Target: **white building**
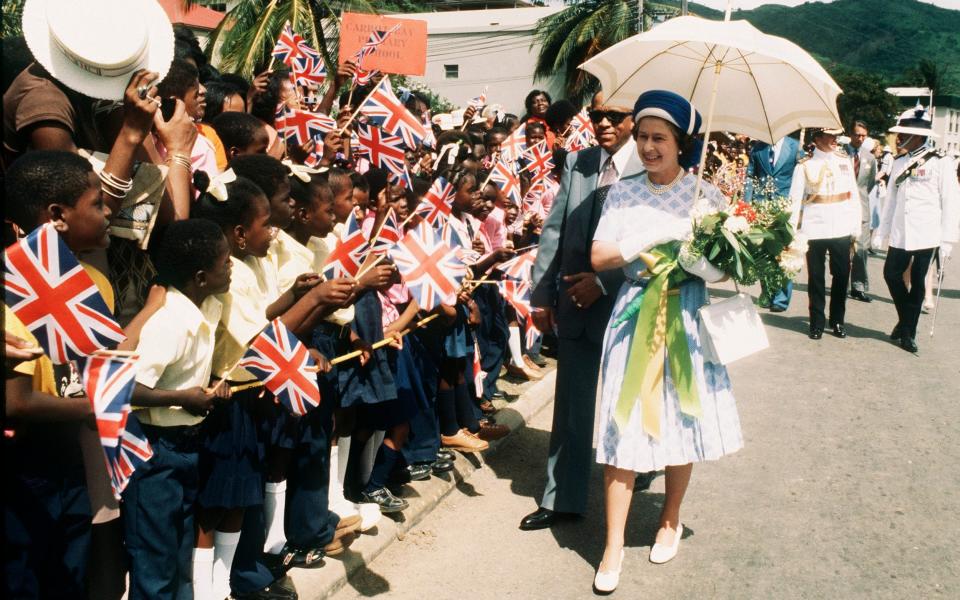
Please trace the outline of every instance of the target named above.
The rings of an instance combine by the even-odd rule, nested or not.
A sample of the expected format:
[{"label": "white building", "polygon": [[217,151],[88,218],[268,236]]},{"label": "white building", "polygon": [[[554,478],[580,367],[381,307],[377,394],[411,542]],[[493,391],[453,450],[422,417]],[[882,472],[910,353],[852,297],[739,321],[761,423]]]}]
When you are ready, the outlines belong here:
[{"label": "white building", "polygon": [[426,21],[428,30],[427,66],[424,77],[412,78],[423,83],[435,92],[461,107],[486,89],[488,103],[502,105],[506,111],[521,116],[524,112],[523,100],[531,89],[546,89],[555,100],[562,98],[562,79],[542,80],[534,81],[533,75],[540,46],[535,43],[534,32],[538,20],[562,10],[563,6],[546,7],[453,11],[399,15],[395,16]]}]

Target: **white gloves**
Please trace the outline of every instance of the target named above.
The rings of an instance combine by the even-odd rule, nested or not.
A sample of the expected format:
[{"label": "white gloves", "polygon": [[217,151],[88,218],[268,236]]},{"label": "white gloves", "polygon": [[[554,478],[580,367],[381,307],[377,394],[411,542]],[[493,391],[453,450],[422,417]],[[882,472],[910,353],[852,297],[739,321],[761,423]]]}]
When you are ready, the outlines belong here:
[{"label": "white gloves", "polygon": [[940,261],[945,262],[950,259],[951,255],[952,249],[953,244],[949,242],[942,242],[940,246],[939,253]]},{"label": "white gloves", "polygon": [[657,232],[646,232],[622,239],[618,243],[618,248],[623,259],[628,263],[637,259],[641,253],[645,252],[660,244],[674,240],[683,239],[690,231],[692,226],[688,219],[679,219],[667,224]]}]

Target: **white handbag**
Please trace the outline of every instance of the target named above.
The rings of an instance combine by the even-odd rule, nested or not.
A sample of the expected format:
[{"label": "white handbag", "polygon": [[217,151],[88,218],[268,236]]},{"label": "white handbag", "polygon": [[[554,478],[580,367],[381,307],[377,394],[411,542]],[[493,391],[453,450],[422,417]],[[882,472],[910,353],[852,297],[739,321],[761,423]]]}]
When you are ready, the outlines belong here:
[{"label": "white handbag", "polygon": [[699,333],[704,356],[704,360],[725,365],[765,349],[770,345],[762,322],[751,297],[743,292],[731,297],[699,308]]}]

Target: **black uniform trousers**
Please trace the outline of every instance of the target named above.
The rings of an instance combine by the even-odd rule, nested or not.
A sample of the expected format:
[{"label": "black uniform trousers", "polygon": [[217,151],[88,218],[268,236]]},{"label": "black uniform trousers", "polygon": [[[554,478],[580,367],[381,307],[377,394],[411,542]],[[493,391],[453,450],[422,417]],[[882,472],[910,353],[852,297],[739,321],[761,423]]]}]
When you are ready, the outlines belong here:
[{"label": "black uniform trousers", "polygon": [[847,288],[850,275],[850,236],[843,237],[812,240],[808,241],[807,261],[810,326],[811,330],[825,328],[826,322],[824,311],[825,305],[825,259],[829,253],[829,268],[832,279],[830,297],[830,324],[844,324]]},{"label": "black uniform trousers", "polygon": [[[937,248],[929,248],[910,251],[890,246],[884,265],[884,277],[894,302],[898,315],[900,330],[903,337],[915,338],[917,326],[919,319],[925,294],[925,278],[931,264],[933,255]],[[909,266],[911,270],[909,291],[903,280],[903,274]]]}]

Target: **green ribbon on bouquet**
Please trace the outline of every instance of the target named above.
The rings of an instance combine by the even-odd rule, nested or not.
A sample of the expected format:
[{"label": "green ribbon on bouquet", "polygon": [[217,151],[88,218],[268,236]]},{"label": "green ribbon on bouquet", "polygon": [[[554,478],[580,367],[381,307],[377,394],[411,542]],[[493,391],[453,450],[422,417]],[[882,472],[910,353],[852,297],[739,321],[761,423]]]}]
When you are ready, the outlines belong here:
[{"label": "green ribbon on bouquet", "polygon": [[638,401],[641,406],[644,432],[660,441],[660,419],[663,400],[663,387],[666,361],[669,361],[671,376],[679,398],[681,413],[700,418],[702,413],[683,321],[678,284],[687,277],[678,264],[679,244],[669,243],[655,247],[650,253],[643,253],[640,257],[646,264],[651,277],[647,285],[613,322],[615,328],[637,314],[636,327],[629,351],[623,380],[614,415],[616,424],[621,431],[625,428]]}]

